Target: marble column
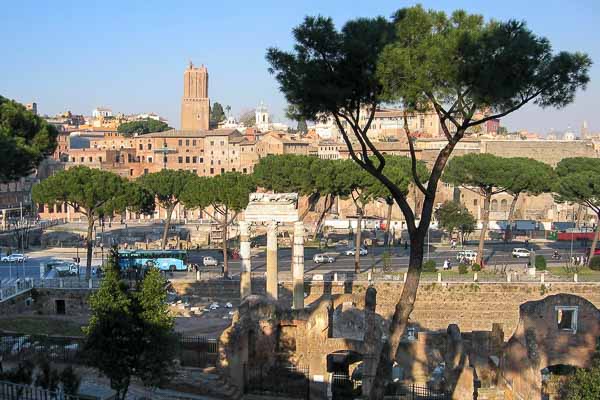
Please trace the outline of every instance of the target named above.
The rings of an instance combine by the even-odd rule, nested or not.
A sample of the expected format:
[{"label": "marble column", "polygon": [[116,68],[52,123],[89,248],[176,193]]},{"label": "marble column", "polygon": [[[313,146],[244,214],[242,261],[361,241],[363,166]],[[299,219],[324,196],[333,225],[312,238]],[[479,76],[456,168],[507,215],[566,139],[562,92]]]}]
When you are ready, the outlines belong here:
[{"label": "marble column", "polygon": [[267,297],[277,300],[278,298],[278,263],[277,254],[278,250],[277,239],[277,222],[273,221],[269,223],[267,230],[267,267],[266,290]]},{"label": "marble column", "polygon": [[302,221],[294,223],[294,231],[292,272],[293,288],[293,309],[304,309],[304,225]]},{"label": "marble column", "polygon": [[246,297],[252,294],[251,285],[251,258],[250,243],[249,224],[245,221],[239,221],[240,241],[240,248],[241,268],[240,295],[242,300]]}]

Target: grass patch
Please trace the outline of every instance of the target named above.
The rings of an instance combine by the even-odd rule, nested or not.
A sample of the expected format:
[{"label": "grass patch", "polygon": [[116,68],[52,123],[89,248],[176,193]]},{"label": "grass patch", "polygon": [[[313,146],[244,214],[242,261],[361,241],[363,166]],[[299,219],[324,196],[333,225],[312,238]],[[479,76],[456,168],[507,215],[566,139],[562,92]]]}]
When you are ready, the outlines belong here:
[{"label": "grass patch", "polygon": [[[574,271],[569,271],[564,267],[560,267],[550,266],[547,270],[554,275],[561,276],[572,276]],[[589,269],[591,268],[583,267],[579,269],[578,274],[580,276],[585,276],[596,277],[600,278],[600,271],[596,271]]]},{"label": "grass patch", "polygon": [[48,335],[71,336],[83,336],[82,328],[83,324],[68,320],[44,318],[20,317],[13,317],[9,318],[0,318],[0,330],[4,330],[33,335],[37,334]]}]

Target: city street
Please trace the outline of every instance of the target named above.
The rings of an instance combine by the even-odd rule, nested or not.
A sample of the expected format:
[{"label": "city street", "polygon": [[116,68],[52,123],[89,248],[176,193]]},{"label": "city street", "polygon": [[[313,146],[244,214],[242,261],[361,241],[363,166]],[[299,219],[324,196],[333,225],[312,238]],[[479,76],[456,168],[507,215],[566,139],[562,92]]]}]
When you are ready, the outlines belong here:
[{"label": "city street", "polygon": [[[40,274],[40,264],[58,260],[62,260],[72,262],[76,256],[75,249],[60,249],[56,248],[26,253],[29,259],[24,263],[0,263],[0,279],[30,277],[38,278]],[[305,248],[305,273],[320,273],[354,271],[354,257],[343,255],[344,247],[321,249]],[[516,259],[511,256],[512,249],[518,247],[525,247],[523,243],[487,243],[485,251],[486,266],[509,264],[514,265],[525,265],[529,260],[524,258]],[[548,263],[555,263],[562,264],[571,257],[571,244],[564,242],[552,242],[548,243],[530,243],[530,249],[536,250],[536,255],[544,255]],[[424,260],[433,259],[439,268],[447,258],[454,267],[459,263],[455,256],[461,249],[452,250],[448,247],[436,244],[425,250]],[[361,257],[361,267],[362,271],[382,267],[382,255],[385,251],[385,247],[369,247],[369,254]],[[390,260],[393,271],[401,271],[407,268],[409,257],[409,250],[400,245],[390,248],[391,255]],[[222,262],[222,252],[217,249],[206,250],[190,251],[188,257],[188,263],[200,265],[203,271],[220,271],[220,267],[202,267],[202,257],[211,255]],[[253,272],[266,272],[266,249],[253,249],[252,266]],[[278,250],[279,270],[283,272],[291,272],[291,251],[288,247]],[[336,257],[336,262],[325,264],[314,264],[313,256],[319,253],[327,253]],[[229,263],[231,274],[236,276],[240,271],[240,260],[230,258]],[[586,247],[574,243],[572,256],[583,256]],[[80,248],[79,253],[82,266],[80,267],[81,275],[85,275],[85,253]],[[94,267],[101,265],[102,259],[97,253],[91,262]],[[551,258],[555,249],[559,251],[562,257],[560,261],[556,261]],[[472,242],[463,249],[477,250],[477,244]]]}]

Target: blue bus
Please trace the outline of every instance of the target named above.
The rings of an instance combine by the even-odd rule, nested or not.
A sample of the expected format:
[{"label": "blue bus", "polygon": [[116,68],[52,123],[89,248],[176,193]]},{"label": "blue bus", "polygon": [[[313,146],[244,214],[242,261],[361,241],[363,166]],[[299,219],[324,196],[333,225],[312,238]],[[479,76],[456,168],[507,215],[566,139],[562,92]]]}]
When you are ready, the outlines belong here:
[{"label": "blue bus", "polygon": [[147,267],[155,267],[163,271],[187,271],[187,252],[182,250],[118,250],[118,261],[119,267],[123,270],[132,269],[141,270]]}]

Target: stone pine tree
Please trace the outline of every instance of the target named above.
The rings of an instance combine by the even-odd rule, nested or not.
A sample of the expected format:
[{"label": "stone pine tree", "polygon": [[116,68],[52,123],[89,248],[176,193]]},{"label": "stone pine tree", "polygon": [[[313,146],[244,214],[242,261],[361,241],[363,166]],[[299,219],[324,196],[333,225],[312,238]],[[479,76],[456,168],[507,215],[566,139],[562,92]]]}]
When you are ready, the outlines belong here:
[{"label": "stone pine tree", "polygon": [[117,131],[127,137],[144,134],[156,132],[161,132],[173,129],[165,122],[149,118],[141,120],[127,122],[120,124]]},{"label": "stone pine tree", "polygon": [[[355,273],[360,273],[360,260],[361,228],[365,205],[377,199],[383,199],[387,201],[389,194],[388,189],[378,180],[351,160],[345,160],[340,162],[338,178],[343,182],[345,186],[344,190],[353,201],[357,211],[357,229],[355,237]],[[390,156],[386,156],[385,173],[403,192],[408,195],[412,180],[411,169],[411,161],[408,157]],[[421,161],[416,165],[418,176],[423,178],[427,176],[427,171],[425,166]],[[388,208],[388,229],[391,220]]]},{"label": "stone pine tree", "polygon": [[541,194],[551,192],[554,180],[554,173],[552,167],[542,162],[530,158],[518,157],[505,159],[504,167],[508,173],[507,191],[512,197],[511,206],[510,204],[505,233],[505,241],[510,240],[512,236],[512,231],[515,213],[516,205],[521,194],[525,193],[530,195],[537,196]]},{"label": "stone pine tree", "polygon": [[56,147],[56,139],[58,132],[54,127],[41,118],[26,110],[24,106],[14,101],[0,96],[0,182],[14,180],[32,173],[42,160],[53,152]]},{"label": "stone pine tree", "polygon": [[146,386],[157,387],[165,383],[172,376],[176,345],[176,336],[173,329],[174,321],[168,310],[166,300],[165,279],[157,268],[150,269],[139,286],[134,290],[128,287],[126,283],[120,280],[115,251],[109,259],[109,267],[98,291],[90,297],[91,316],[88,324],[84,329],[85,337],[84,352],[87,364],[96,368],[110,380],[111,388],[117,392],[117,399],[125,399],[132,377],[138,377]]},{"label": "stone pine tree", "polygon": [[591,246],[588,263],[594,255],[598,240],[598,233],[600,229],[600,159],[580,157],[562,159],[557,165],[555,171],[557,178],[554,183],[555,199],[559,202],[575,203],[590,208],[596,215],[597,221],[593,240]]},{"label": "stone pine tree", "polygon": [[32,198],[36,203],[52,205],[57,204],[66,204],[87,218],[86,246],[87,250],[86,265],[86,279],[90,278],[91,270],[93,239],[93,233],[95,222],[102,217],[124,212],[128,209],[135,212],[150,213],[154,208],[154,199],[149,193],[138,185],[110,172],[80,166],[61,171],[34,186],[32,192]]},{"label": "stone pine tree", "polygon": [[[544,107],[562,107],[572,102],[576,91],[586,85],[591,61],[587,55],[579,53],[553,52],[548,40],[532,33],[522,21],[484,21],[483,17],[458,11],[449,16],[442,12],[428,11],[418,6],[396,11],[391,21],[384,18],[362,18],[347,22],[339,32],[329,17],[308,17],[293,30],[295,41],[294,51],[288,52],[273,48],[267,51],[267,60],[289,104],[309,121],[331,116],[349,150],[350,157],[388,188],[404,215],[411,244],[407,278],[389,326],[388,338],[381,353],[370,397],[381,400],[399,344],[414,306],[423,258],[423,248],[435,204],[435,195],[441,174],[452,152],[467,131],[492,119],[501,118],[532,102]],[[410,140],[411,134],[407,121],[410,114],[427,108],[438,116],[443,136],[447,141],[431,164],[431,173],[426,180],[419,179],[413,167],[413,179],[418,191],[423,195],[423,202],[419,215],[415,215],[402,191],[384,174],[385,159],[368,135],[377,107],[383,102],[393,102],[404,107],[405,130]],[[412,141],[408,140],[411,157],[416,166],[416,155]],[[476,112],[485,111],[485,116],[476,119]]]},{"label": "stone pine tree", "polygon": [[435,211],[435,215],[440,227],[446,231],[451,237],[455,231],[458,233],[461,245],[463,245],[467,236],[475,230],[477,220],[462,203],[453,201],[446,201]]},{"label": "stone pine tree", "polygon": [[199,208],[215,222],[221,225],[222,235],[223,267],[223,272],[225,277],[229,277],[228,264],[228,231],[229,227],[241,211],[245,209],[248,203],[250,193],[254,192],[256,187],[252,176],[243,174],[236,172],[229,172],[212,177],[196,177],[182,196],[183,204],[188,208]]},{"label": "stone pine tree", "polygon": [[182,194],[185,190],[186,186],[192,181],[195,175],[188,171],[178,170],[171,170],[165,169],[158,172],[141,176],[138,180],[139,184],[155,197],[157,203],[165,210],[166,215],[161,244],[161,248],[165,249],[167,244],[168,234],[170,227],[172,215],[176,207],[180,204]]},{"label": "stone pine tree", "polygon": [[303,155],[285,154],[287,155],[269,155],[260,159],[258,164],[255,165],[253,175],[256,183],[259,187],[279,193],[292,192],[298,193],[301,196],[307,196],[308,200],[306,209],[301,212],[300,219],[303,220],[306,216],[308,212],[314,210],[317,203],[322,196],[317,187],[314,171],[319,171],[320,167],[324,161],[317,158]]},{"label": "stone pine tree", "polygon": [[480,217],[482,224],[480,235],[477,258],[477,263],[483,267],[485,238],[487,233],[489,222],[490,206],[493,195],[506,192],[509,182],[510,169],[504,167],[507,163],[507,159],[488,154],[473,153],[453,158],[448,164],[441,179],[446,183],[462,187],[480,196],[483,201],[483,210]]}]

